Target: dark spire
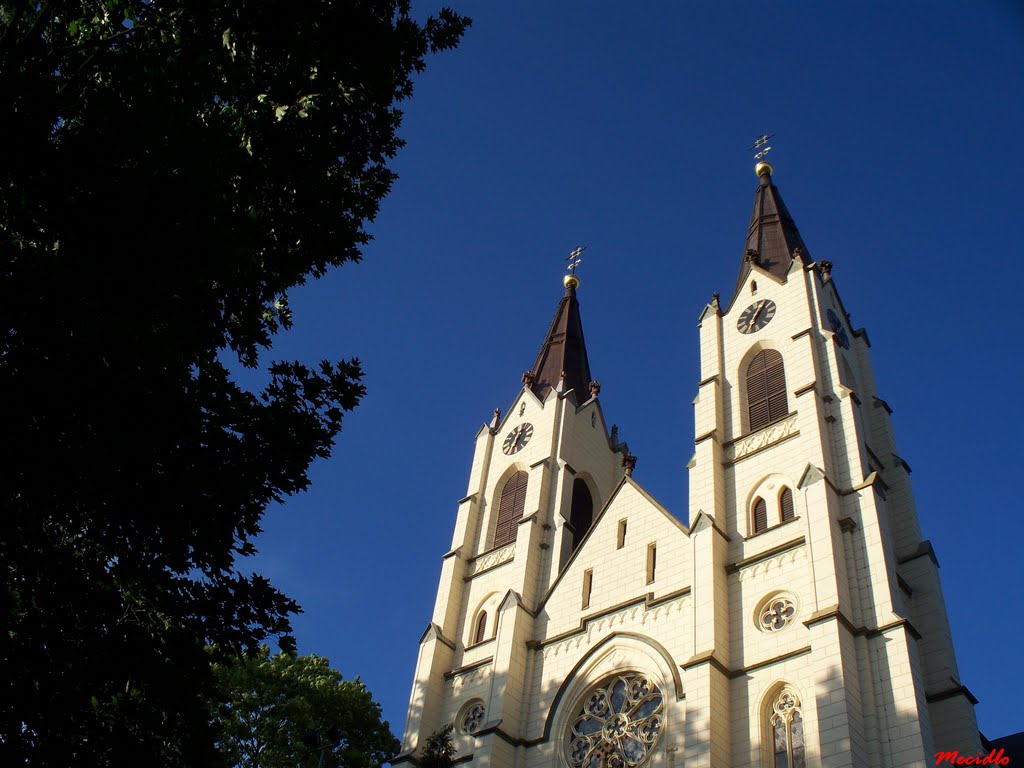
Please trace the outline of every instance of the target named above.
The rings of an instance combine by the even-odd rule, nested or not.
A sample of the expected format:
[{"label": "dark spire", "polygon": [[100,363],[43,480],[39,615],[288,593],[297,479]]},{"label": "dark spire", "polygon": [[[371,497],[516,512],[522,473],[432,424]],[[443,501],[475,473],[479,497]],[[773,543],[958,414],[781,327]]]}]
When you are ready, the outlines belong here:
[{"label": "dark spire", "polygon": [[747,234],[743,259],[737,285],[737,291],[749,272],[751,264],[755,263],[780,279],[785,279],[793,258],[799,258],[805,266],[810,263],[810,258],[794,221],[787,209],[776,186],[772,183],[771,176],[773,168],[768,162],[759,162],[755,167],[760,183],[756,192],[752,214]]},{"label": "dark spire", "polygon": [[557,386],[564,374],[564,391],[573,390],[579,404],[590,398],[591,376],[576,293],[579,280],[573,275],[566,275],[565,282],[566,290],[559,304],[547,335],[531,371],[524,375],[524,383],[532,389],[539,399],[543,400],[551,389]]}]

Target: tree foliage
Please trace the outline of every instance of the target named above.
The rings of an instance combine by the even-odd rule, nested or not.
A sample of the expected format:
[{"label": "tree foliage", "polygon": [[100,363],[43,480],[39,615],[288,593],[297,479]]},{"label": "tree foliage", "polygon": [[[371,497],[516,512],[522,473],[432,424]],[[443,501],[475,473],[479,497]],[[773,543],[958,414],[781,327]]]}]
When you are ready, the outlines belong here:
[{"label": "tree foliage", "polygon": [[[298,607],[261,577],[242,575],[235,559],[250,553],[266,506],[307,487],[310,462],[328,455],[343,415],[362,395],[359,361],[305,363],[262,360],[276,333],[291,326],[288,290],[358,257],[366,230],[395,177],[386,164],[400,147],[398,102],[407,97],[428,53],[455,46],[468,21],[448,10],[417,24],[406,0],[3,0],[0,4],[0,145],[6,150],[0,173],[0,394],[4,407],[0,494],[5,523],[0,533],[0,665],[0,763],[7,765],[203,764],[214,757],[205,704],[213,680],[204,646],[213,642],[227,656],[289,629],[288,616]],[[239,387],[225,361],[269,370],[269,384],[257,393]]]},{"label": "tree foliage", "polygon": [[420,768],[451,768],[455,751],[452,737],[453,725],[447,724],[437,731],[433,732],[426,741],[419,763]]},{"label": "tree foliage", "polygon": [[218,744],[229,765],[245,768],[331,768],[338,766],[349,768],[378,768],[401,748],[387,722],[381,722],[381,709],[360,680],[344,681],[340,673],[330,667],[327,659],[315,656],[296,656],[280,653],[272,657],[264,645],[255,656],[244,661],[218,665],[217,674],[221,704],[217,716]]}]

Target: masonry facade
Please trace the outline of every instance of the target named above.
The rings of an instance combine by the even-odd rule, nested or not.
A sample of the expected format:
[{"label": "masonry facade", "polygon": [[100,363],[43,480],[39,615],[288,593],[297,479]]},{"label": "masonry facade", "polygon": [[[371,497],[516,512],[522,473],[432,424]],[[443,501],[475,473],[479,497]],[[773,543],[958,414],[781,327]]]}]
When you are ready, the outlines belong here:
[{"label": "masonry facade", "polygon": [[827,261],[813,261],[772,180],[770,164],[757,164],[759,182],[736,287],[727,304],[715,296],[699,317],[701,376],[695,399],[695,448],[689,466],[689,522],[684,525],[631,478],[633,458],[606,421],[588,364],[574,276],[566,277],[566,288],[540,353],[509,410],[479,429],[466,498],[460,499],[451,550],[444,554],[436,604],[421,642],[399,763],[417,763],[429,735],[452,723],[457,762],[497,768],[602,768],[675,767],[926,766],[939,748],[973,755],[981,752],[972,696],[959,678],[934,552],[921,533],[906,463],[897,453],[888,406],[875,389],[867,333],[851,327]]}]

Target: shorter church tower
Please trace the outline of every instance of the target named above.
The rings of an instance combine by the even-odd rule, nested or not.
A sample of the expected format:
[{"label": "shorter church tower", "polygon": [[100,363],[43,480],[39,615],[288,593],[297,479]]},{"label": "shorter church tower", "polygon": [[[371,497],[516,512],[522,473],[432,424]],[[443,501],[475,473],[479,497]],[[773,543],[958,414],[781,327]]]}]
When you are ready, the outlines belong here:
[{"label": "shorter church tower", "polygon": [[715,294],[700,315],[700,380],[696,387],[694,452],[689,462],[689,524],[665,509],[632,478],[633,457],[606,424],[590,374],[577,297],[578,279],[571,274],[539,356],[503,419],[499,413],[478,431],[467,497],[460,501],[451,550],[445,554],[433,617],[422,637],[401,754],[392,763],[416,763],[428,735],[452,724],[457,762],[496,768],[798,768],[806,766],[924,768],[937,752],[981,753],[971,694],[959,678],[934,552],[921,533],[906,461],[897,452],[889,406],[876,390],[867,331],[852,326],[827,260],[814,261],[772,179],[773,166],[761,161],[736,287],[726,303]]},{"label": "shorter church tower", "polygon": [[448,723],[458,723],[457,740],[462,752],[469,748],[480,765],[486,755],[493,755],[495,764],[512,759],[507,733],[525,733],[531,693],[529,646],[538,633],[536,608],[565,564],[587,535],[595,516],[623,475],[628,449],[608,427],[598,399],[600,384],[591,378],[577,294],[580,279],[573,274],[564,277],[565,290],[532,369],[522,376],[522,386],[504,416],[496,409],[492,420],[478,429],[467,495],[459,501],[451,549],[444,555],[439,588],[431,622],[422,636],[403,747],[410,754],[432,733]]}]

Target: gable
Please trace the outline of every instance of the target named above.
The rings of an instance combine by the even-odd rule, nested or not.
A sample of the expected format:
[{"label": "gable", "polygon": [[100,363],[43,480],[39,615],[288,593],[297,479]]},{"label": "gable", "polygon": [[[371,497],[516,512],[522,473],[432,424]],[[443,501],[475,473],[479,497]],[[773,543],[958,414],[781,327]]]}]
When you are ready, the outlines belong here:
[{"label": "gable", "polygon": [[[631,479],[624,478],[583,542],[549,592],[540,608],[544,634],[549,637],[580,627],[581,620],[653,593],[655,598],[672,593],[689,586],[690,542],[685,528]],[[648,548],[653,543],[656,547],[654,581],[648,584]],[[591,572],[589,604],[584,608],[583,591],[586,571]],[[625,535],[623,545],[619,547],[620,521],[625,521]]]}]

